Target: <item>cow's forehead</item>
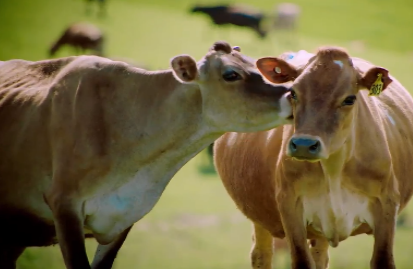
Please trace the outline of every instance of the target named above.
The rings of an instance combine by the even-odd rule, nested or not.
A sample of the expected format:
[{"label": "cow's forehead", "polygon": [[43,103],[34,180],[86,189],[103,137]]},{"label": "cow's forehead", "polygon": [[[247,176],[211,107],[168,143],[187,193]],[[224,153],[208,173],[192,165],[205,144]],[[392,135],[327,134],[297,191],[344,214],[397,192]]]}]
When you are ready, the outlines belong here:
[{"label": "cow's forehead", "polygon": [[227,55],[226,55],[221,58],[222,64],[226,66],[233,66],[238,68],[239,69],[247,69],[250,67],[251,67],[255,66],[255,62],[253,60],[238,53],[232,53]]},{"label": "cow's forehead", "polygon": [[204,67],[208,66],[207,70],[214,69],[219,69],[223,66],[233,66],[239,69],[246,69],[255,66],[255,60],[247,56],[241,54],[238,52],[234,51],[230,53],[214,52],[207,55],[204,58],[201,62]]},{"label": "cow's forehead", "polygon": [[347,90],[353,81],[354,69],[351,59],[344,51],[334,51],[319,51],[302,71],[300,75],[296,80],[294,84],[297,90],[302,90],[310,93],[314,91],[318,93],[331,93],[335,92],[339,94],[343,91]]}]

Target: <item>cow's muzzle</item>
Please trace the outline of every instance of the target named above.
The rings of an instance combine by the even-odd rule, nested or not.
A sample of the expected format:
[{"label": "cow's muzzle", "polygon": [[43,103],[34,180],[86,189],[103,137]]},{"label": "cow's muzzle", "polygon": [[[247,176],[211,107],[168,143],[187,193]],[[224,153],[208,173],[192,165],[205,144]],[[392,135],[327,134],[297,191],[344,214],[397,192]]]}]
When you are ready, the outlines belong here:
[{"label": "cow's muzzle", "polygon": [[289,142],[288,149],[288,155],[296,159],[300,160],[315,161],[320,159],[320,153],[322,149],[322,144],[318,138],[309,137],[303,136],[297,136],[291,138]]}]

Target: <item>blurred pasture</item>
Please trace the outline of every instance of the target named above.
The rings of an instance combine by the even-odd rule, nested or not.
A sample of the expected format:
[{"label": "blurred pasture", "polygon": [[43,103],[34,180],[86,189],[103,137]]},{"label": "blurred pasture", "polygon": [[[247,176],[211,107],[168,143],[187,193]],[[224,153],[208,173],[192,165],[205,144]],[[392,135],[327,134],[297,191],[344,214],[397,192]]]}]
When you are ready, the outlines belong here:
[{"label": "blurred pasture", "polygon": [[[219,4],[223,2],[200,0],[108,0],[106,17],[98,17],[96,9],[88,16],[85,12],[85,2],[81,0],[0,0],[0,60],[16,59],[39,60],[47,58],[47,50],[69,24],[78,21],[87,21],[95,24],[103,30],[107,38],[106,56],[131,59],[157,69],[168,68],[170,58],[178,54],[187,53],[198,59],[205,54],[214,41],[222,39],[241,47],[243,53],[253,57],[274,56],[285,51],[303,49],[311,51],[322,45],[338,45],[347,48],[352,56],[362,57],[386,68],[409,89],[413,90],[412,72],[413,68],[413,2],[409,0],[350,0],[344,1],[322,0],[293,0],[302,9],[296,32],[274,31],[265,39],[260,39],[250,30],[233,26],[213,27],[206,16],[188,13],[193,4]],[[174,177],[155,209],[135,225],[118,257],[114,268],[217,269],[249,269],[249,251],[251,244],[251,224],[238,212],[215,173],[201,173],[209,163],[204,151],[192,160]],[[372,250],[372,236],[358,236],[341,243],[338,248],[330,250],[330,269],[348,268],[357,269],[368,268]],[[395,246],[396,263],[399,269],[412,269],[411,252],[413,245],[413,231],[411,224],[413,217],[413,204],[405,210],[404,221],[397,231]],[[64,267],[58,246],[44,248],[34,248],[27,250],[19,260],[18,269],[55,269]],[[271,15],[275,14],[275,5],[280,2],[265,0],[246,0],[241,3],[250,4]],[[274,268],[289,268],[286,254],[281,251],[276,254]],[[88,252],[92,258],[96,245],[95,240],[87,240]],[[72,48],[63,48],[55,57],[63,57],[73,54]]]}]

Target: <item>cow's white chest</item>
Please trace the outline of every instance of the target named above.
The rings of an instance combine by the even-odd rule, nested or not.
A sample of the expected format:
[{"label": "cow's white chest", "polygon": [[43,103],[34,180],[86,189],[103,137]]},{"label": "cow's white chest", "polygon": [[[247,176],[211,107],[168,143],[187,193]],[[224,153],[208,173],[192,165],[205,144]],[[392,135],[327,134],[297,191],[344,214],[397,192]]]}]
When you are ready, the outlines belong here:
[{"label": "cow's white chest", "polygon": [[352,232],[363,223],[368,223],[373,229],[373,221],[372,214],[369,209],[369,202],[368,197],[360,195],[340,186],[335,187],[333,186],[330,191],[314,196],[303,196],[302,198],[304,213],[304,222],[323,234],[329,241],[330,245],[337,246],[339,242],[350,236]]},{"label": "cow's white chest", "polygon": [[101,243],[109,243],[121,232],[139,220],[149,212],[156,204],[169,181],[170,177],[169,172],[160,179],[142,170],[130,180],[123,185],[113,190],[89,200],[85,204],[85,212],[87,216],[85,225],[88,229],[92,230],[97,240]]}]

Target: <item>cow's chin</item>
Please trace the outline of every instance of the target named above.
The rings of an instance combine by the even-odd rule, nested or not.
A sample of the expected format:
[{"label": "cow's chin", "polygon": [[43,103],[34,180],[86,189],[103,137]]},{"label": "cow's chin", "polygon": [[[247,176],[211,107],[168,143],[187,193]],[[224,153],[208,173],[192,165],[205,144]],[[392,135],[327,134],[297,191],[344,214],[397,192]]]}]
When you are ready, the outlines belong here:
[{"label": "cow's chin", "polygon": [[291,160],[298,161],[304,161],[312,163],[314,163],[318,162],[322,160],[321,158],[311,158],[305,157],[295,156],[290,157],[293,159]]}]

